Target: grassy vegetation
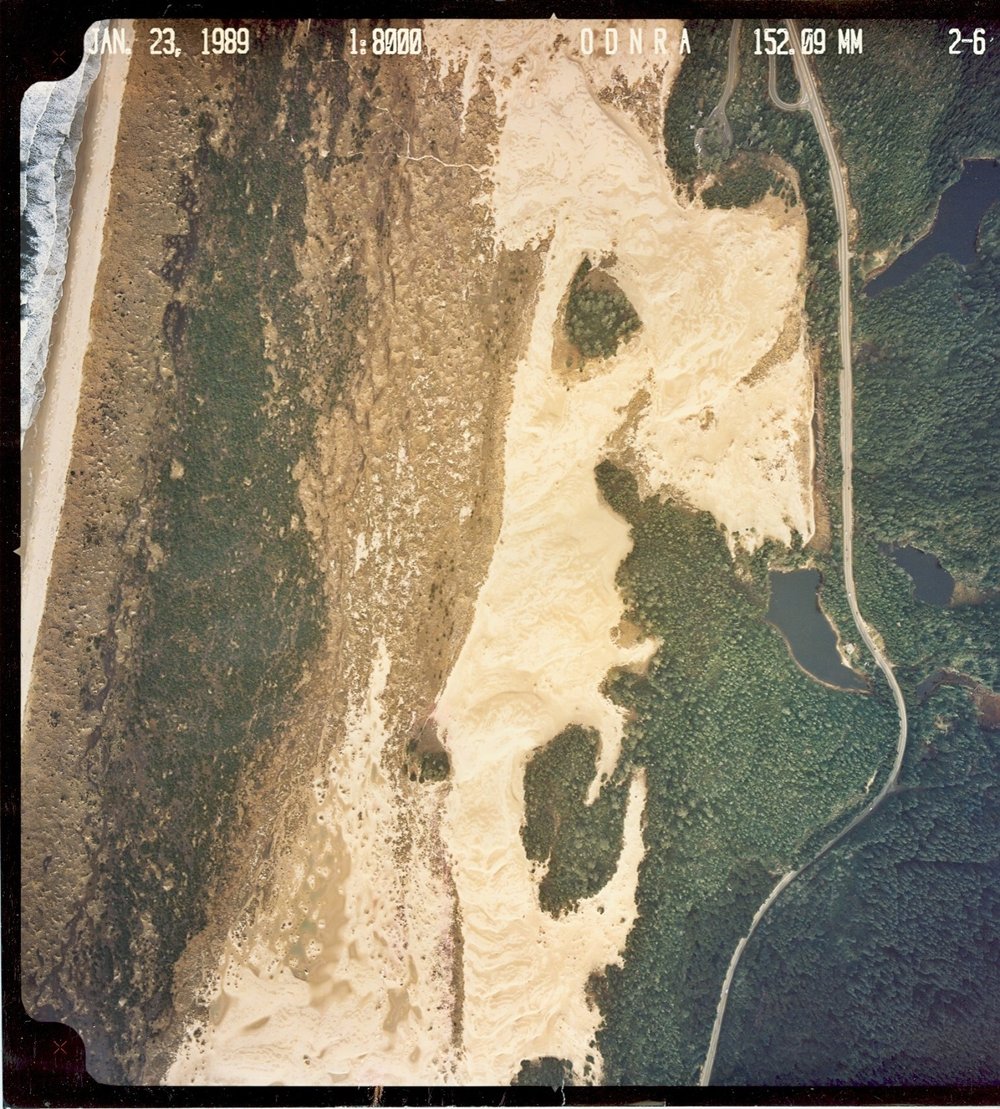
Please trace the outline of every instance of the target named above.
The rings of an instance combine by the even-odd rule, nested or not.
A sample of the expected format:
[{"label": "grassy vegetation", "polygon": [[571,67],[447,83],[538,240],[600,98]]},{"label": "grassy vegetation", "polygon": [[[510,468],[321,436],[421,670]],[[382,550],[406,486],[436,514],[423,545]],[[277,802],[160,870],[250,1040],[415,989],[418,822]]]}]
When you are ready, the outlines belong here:
[{"label": "grassy vegetation", "polygon": [[593,269],[590,259],[585,257],[572,280],[565,313],[565,326],[568,337],[585,358],[608,357],[614,354],[621,342],[641,327],[641,322],[631,303],[606,271]]},{"label": "grassy vegetation", "polygon": [[784,869],[810,851],[817,830],[859,801],[871,770],[888,757],[895,715],[886,694],[865,698],[824,689],[797,670],[780,638],[763,620],[766,598],[751,581],[738,577],[721,533],[710,516],[652,498],[640,501],[633,476],[604,462],[598,470],[599,487],[611,506],[631,524],[634,548],[617,575],[631,621],[663,641],[644,678],[625,671],[611,679],[609,694],[630,711],[622,765],[645,767],[648,786],[644,834],[647,851],[640,873],[639,917],[629,937],[623,968],[612,967],[594,989],[607,1019],[599,1037],[608,1082],[661,1084],[693,1082],[705,1050],[725,967],[752,914]]},{"label": "grassy vegetation", "polygon": [[[864,51],[860,54],[841,54],[832,49],[814,59],[824,98],[848,169],[852,199],[859,213],[858,247],[861,254],[907,244],[927,227],[942,191],[958,177],[962,158],[1000,153],[1000,121],[996,113],[995,91],[1000,83],[1000,56],[993,49],[978,57],[969,51],[961,56],[949,54],[949,25],[963,26],[960,20],[951,22],[871,20],[864,23]],[[829,40],[835,42],[837,23],[823,22]],[[962,33],[971,36],[971,24]]]},{"label": "grassy vegetation", "polygon": [[[234,788],[241,774],[275,739],[307,655],[319,642],[323,624],[322,589],[305,534],[292,469],[309,445],[315,413],[301,397],[316,368],[304,357],[298,379],[283,365],[284,389],[275,390],[265,349],[263,311],[290,347],[300,342],[302,305],[296,296],[294,246],[304,240],[303,158],[297,149],[306,120],[294,116],[272,137],[296,71],[282,68],[283,34],[262,37],[252,67],[240,68],[233,100],[240,124],[216,150],[211,138],[216,122],[207,107],[200,113],[203,138],[195,173],[197,250],[187,271],[170,275],[183,288],[184,302],[171,304],[164,325],[177,377],[172,423],[162,431],[157,456],[162,462],[150,508],[152,545],[160,553],[151,572],[142,557],[135,566],[145,607],[132,658],[108,706],[105,734],[110,753],[103,791],[113,829],[106,852],[115,859],[99,879],[108,909],[105,923],[106,965],[97,976],[113,999],[128,983],[153,982],[156,996],[142,1006],[153,1022],[169,1005],[172,967],[191,935],[203,925],[209,892],[219,878],[220,853],[216,849],[234,819]],[[328,372],[331,398],[355,362],[349,339],[358,291],[349,277],[344,284],[340,333],[334,331]],[[115,1005],[109,1022],[119,1021],[127,1039],[128,1010]],[[143,935],[156,938],[147,951],[136,947]]]},{"label": "grassy vegetation", "polygon": [[592,895],[603,887],[614,873],[622,846],[623,825],[628,783],[620,775],[604,785],[592,806],[583,804],[595,772],[598,738],[596,730],[571,725],[533,755],[525,771],[525,818],[523,840],[528,858],[548,866],[539,888],[540,905],[548,912],[557,913],[573,907],[580,898]]}]

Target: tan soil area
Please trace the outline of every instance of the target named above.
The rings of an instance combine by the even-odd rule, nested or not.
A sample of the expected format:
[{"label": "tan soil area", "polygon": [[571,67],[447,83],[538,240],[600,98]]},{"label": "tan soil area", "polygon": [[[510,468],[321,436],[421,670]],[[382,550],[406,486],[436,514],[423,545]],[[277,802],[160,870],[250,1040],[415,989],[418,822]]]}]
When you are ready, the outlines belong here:
[{"label": "tan soil area", "polygon": [[975,703],[980,715],[980,723],[984,728],[996,730],[1000,728],[1000,695],[980,685],[976,687],[973,695]]},{"label": "tan soil area", "polygon": [[956,580],[949,604],[953,607],[965,605],[975,605],[985,603],[999,594],[997,590],[984,590],[975,585]]}]

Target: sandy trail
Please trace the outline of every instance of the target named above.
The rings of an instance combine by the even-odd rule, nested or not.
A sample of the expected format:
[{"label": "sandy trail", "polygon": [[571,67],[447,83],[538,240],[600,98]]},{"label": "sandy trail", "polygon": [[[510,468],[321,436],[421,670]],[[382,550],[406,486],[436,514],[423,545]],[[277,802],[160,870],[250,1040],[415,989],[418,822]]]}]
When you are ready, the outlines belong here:
[{"label": "sandy trail", "polygon": [[[91,90],[86,111],[86,129],[78,154],[77,180],[73,191],[69,250],[62,298],[54,323],[45,375],[46,389],[36,420],[25,436],[22,454],[21,597],[21,719],[26,711],[39,628],[45,605],[54,547],[60,524],[83,375],[83,365],[90,339],[90,314],[99,266],[125,84],[130,60],[129,54],[106,54]],[[116,21],[111,26],[125,28],[127,43],[133,40],[132,20]]]}]

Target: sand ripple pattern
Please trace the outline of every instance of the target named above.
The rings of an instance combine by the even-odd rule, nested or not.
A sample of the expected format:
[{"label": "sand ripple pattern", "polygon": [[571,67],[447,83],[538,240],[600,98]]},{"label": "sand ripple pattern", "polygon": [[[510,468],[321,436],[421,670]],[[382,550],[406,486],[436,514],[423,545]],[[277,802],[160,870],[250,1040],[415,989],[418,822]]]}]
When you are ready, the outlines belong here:
[{"label": "sand ripple pattern", "polygon": [[[622,734],[622,713],[600,691],[610,669],[647,660],[657,644],[646,641],[626,650],[613,634],[624,612],[614,575],[631,548],[627,525],[600,500],[593,471],[602,459],[626,449],[650,489],[680,489],[693,505],[713,510],[731,534],[747,530],[751,547],[768,534],[787,539],[792,525],[811,534],[808,476],[788,461],[790,435],[807,441],[812,391],[801,345],[793,351],[783,377],[755,407],[739,382],[775,345],[790,313],[800,311],[801,226],[781,225],[762,211],[723,212],[679,204],[657,148],[624,98],[609,104],[610,84],[664,98],[677,67],[677,56],[632,58],[617,74],[614,60],[579,56],[577,26],[551,23],[491,28],[488,44],[478,26],[455,24],[427,31],[445,66],[476,65],[491,78],[505,119],[494,169],[493,211],[498,242],[511,248],[546,243],[546,263],[527,355],[518,367],[507,431],[502,529],[469,635],[440,701],[437,717],[452,752],[455,780],[447,805],[445,838],[453,853],[464,939],[463,1077],[474,1082],[509,1081],[522,1059],[548,1055],[572,1060],[576,1076],[601,1073],[594,1037],[602,1016],[586,999],[588,977],[618,959],[634,917],[645,782],[632,779],[623,854],[613,880],[576,910],[553,920],[538,905],[536,880],[521,843],[524,766],[531,753],[572,722],[596,727],[602,739],[592,792],[617,763]],[[587,379],[569,383],[551,363],[560,302],[582,258],[614,254],[611,270],[643,320],[643,329]],[[709,402],[716,407],[714,441],[707,441],[699,415]],[[626,411],[642,399],[638,421]],[[570,45],[552,47],[561,32]]]},{"label": "sand ripple pattern", "polygon": [[[538,871],[527,861],[521,838],[524,767],[531,754],[571,723],[597,728],[601,738],[591,797],[619,760],[624,714],[600,692],[611,669],[645,664],[659,644],[648,640],[627,646],[618,631],[624,609],[615,574],[632,547],[628,527],[600,498],[593,471],[605,457],[630,465],[648,493],[670,491],[717,516],[734,546],[812,534],[811,445],[812,388],[802,340],[804,222],[775,201],[752,210],[721,211],[679,201],[664,166],[659,123],[678,64],[679,23],[667,25],[671,53],[583,58],[577,23],[551,20],[427,24],[429,63],[459,91],[465,111],[488,81],[502,125],[480,202],[489,210],[496,248],[535,248],[545,260],[525,355],[517,365],[503,451],[504,487],[499,535],[467,636],[433,712],[451,759],[451,782],[406,799],[387,777],[383,755],[396,723],[382,702],[392,662],[384,640],[344,677],[351,697],[346,733],[315,785],[315,822],[300,855],[313,869],[296,872],[274,904],[294,906],[294,914],[234,928],[208,1023],[193,1030],[167,1081],[330,1083],[509,1082],[524,1059],[552,1056],[571,1060],[577,1080],[600,1079],[601,1061],[593,1042],[603,1016],[588,999],[589,978],[620,958],[635,918],[646,782],[640,772],[631,777],[620,864],[605,888],[556,919],[538,906]],[[552,364],[561,302],[576,269],[586,256],[604,258],[644,324],[615,355],[573,381]],[[392,832],[404,804],[418,804],[429,845],[444,842],[446,851],[413,851],[406,869],[396,865]],[[377,544],[357,542],[354,569],[380,557]]]}]

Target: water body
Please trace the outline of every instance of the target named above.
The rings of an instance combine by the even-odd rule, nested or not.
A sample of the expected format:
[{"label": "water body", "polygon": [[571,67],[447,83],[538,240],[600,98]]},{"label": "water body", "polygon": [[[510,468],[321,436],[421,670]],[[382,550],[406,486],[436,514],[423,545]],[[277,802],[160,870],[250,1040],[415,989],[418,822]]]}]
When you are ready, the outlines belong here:
[{"label": "water body", "polygon": [[950,603],[955,583],[952,576],[934,555],[912,546],[880,544],[880,552],[890,556],[910,576],[914,584],[914,594],[917,599],[935,605],[946,606]]},{"label": "water body", "polygon": [[820,608],[818,594],[821,580],[819,572],[813,568],[791,571],[770,571],[771,597],[766,619],[781,632],[795,661],[807,672],[821,682],[844,689],[861,691],[869,688],[864,679],[842,662],[837,647],[837,637],[828,619]]},{"label": "water body", "polygon": [[866,295],[873,297],[904,282],[938,254],[948,254],[964,266],[975,261],[978,229],[988,208],[1000,199],[1000,162],[993,160],[966,161],[961,178],[942,194],[936,218],[930,231],[882,273],[870,280],[865,286]]},{"label": "water body", "polygon": [[[20,114],[20,192],[21,270],[20,284],[21,356],[20,422],[22,437],[33,422],[45,389],[44,376],[53,318],[61,298],[68,252],[71,197],[75,180],[77,152],[83,136],[84,116],[89,93],[101,65],[101,55],[84,54],[81,64],[71,76],[59,82],[41,82],[31,85],[23,95]],[[102,34],[109,24],[106,20],[93,24],[90,33]]]}]

